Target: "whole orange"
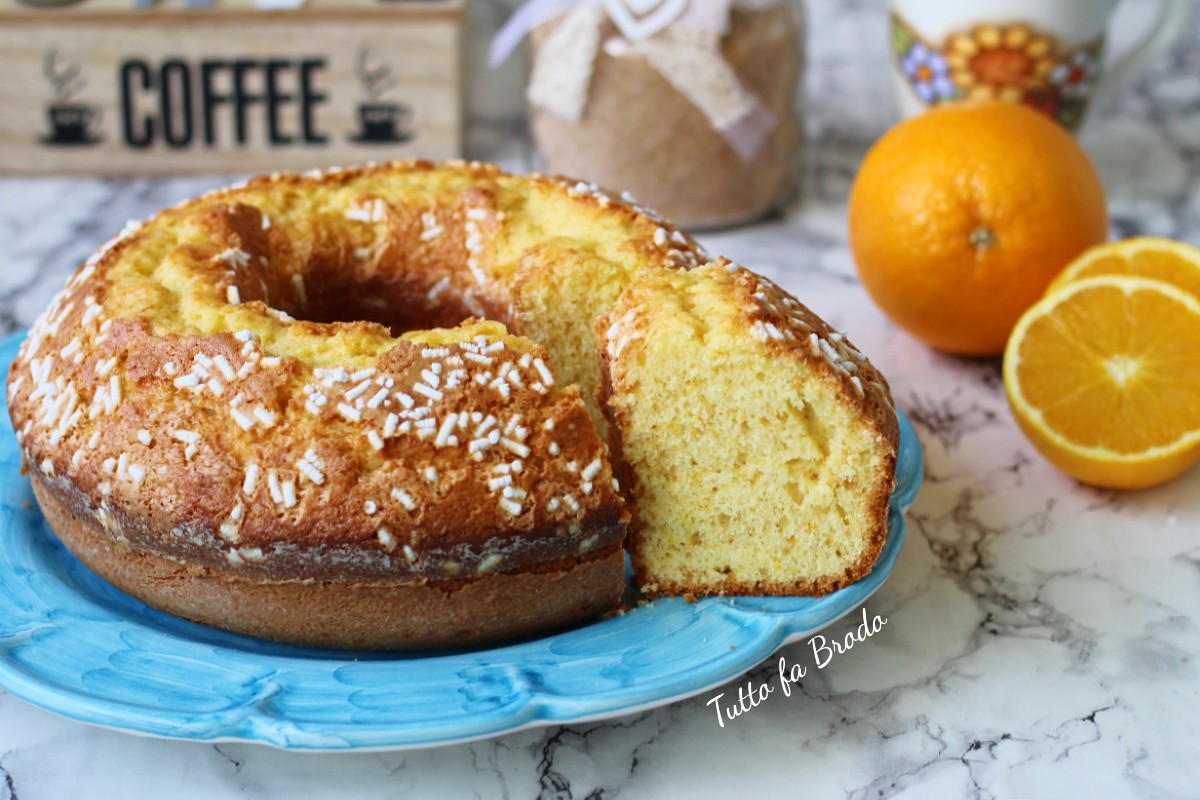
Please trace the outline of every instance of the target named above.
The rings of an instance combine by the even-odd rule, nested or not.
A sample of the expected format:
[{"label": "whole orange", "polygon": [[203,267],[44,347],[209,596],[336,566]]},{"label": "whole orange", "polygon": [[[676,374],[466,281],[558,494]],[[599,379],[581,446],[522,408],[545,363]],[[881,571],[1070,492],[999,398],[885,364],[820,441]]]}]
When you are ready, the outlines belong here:
[{"label": "whole orange", "polygon": [[1002,352],[1008,336],[1022,313],[1038,299],[1054,276],[1085,249],[1106,239],[1108,219],[1102,184],[1090,160],[1067,132],[1044,116],[1014,103],[944,105],[896,125],[871,148],[858,172],[849,201],[850,244],[861,281],[875,302],[900,326],[935,349],[966,355],[993,355]]}]

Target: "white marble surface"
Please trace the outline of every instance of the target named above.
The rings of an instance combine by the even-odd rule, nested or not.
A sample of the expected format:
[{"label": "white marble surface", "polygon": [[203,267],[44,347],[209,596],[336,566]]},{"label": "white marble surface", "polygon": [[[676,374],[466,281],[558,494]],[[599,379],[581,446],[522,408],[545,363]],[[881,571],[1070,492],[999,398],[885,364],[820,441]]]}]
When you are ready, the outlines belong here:
[{"label": "white marble surface", "polygon": [[[750,227],[701,237],[709,248],[769,274],[849,333],[891,379],[897,401],[915,422],[927,456],[926,485],[909,515],[909,537],[892,578],[866,607],[889,620],[880,633],[818,670],[804,642],[786,649],[787,660],[809,665],[809,674],[790,698],[778,693],[721,729],[706,702],[717,692],[612,722],[532,730],[467,745],[390,754],[305,755],[250,745],[209,745],[145,739],[68,722],[0,692],[0,800],[82,798],[334,798],[465,797],[504,798],[948,797],[1200,797],[1200,628],[1200,469],[1151,492],[1124,494],[1083,489],[1048,466],[1019,434],[1008,412],[996,363],[936,356],[886,322],[858,287],[845,239],[844,200],[865,146],[893,120],[884,67],[885,22],[880,2],[812,0],[808,162],[803,196],[782,217]],[[1082,140],[1104,175],[1116,234],[1154,233],[1200,243],[1200,21],[1195,20],[1168,58],[1093,119]],[[214,177],[179,180],[0,179],[0,229],[6,253],[0,272],[0,329],[28,325],[76,264],[129,219],[224,181]],[[471,154],[521,167],[531,158],[519,115],[519,64],[479,80],[472,98]],[[774,677],[770,663],[724,687],[729,698],[740,686]],[[473,15],[485,32],[504,9],[480,1]],[[1124,16],[1134,29],[1149,9],[1143,1]],[[841,635],[855,627],[852,620],[830,629]]]}]

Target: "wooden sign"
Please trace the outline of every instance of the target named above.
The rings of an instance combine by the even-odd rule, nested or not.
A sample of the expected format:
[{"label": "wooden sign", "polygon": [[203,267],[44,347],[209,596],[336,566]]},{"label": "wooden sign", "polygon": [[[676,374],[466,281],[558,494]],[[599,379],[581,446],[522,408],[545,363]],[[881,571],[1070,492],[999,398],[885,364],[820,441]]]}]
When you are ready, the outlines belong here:
[{"label": "wooden sign", "polygon": [[219,0],[174,1],[142,9],[133,4],[148,0],[83,0],[57,8],[35,7],[54,0],[0,0],[0,171],[12,173],[127,174],[293,170],[413,157],[440,159],[459,156],[462,120],[459,47],[463,0],[325,0],[282,11],[292,0]]}]

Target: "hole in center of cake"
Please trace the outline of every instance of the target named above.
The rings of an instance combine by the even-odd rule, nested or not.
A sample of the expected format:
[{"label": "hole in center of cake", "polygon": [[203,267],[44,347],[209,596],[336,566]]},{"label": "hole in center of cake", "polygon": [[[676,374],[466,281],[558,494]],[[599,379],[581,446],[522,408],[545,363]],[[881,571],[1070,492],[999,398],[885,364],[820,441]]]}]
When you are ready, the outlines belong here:
[{"label": "hole in center of cake", "polygon": [[396,337],[407,331],[441,327],[455,327],[470,317],[499,318],[482,305],[472,309],[458,289],[453,288],[451,276],[419,275],[394,265],[379,264],[379,269],[370,274],[357,274],[336,261],[316,260],[293,279],[297,286],[301,279],[305,287],[282,297],[269,299],[268,304],[298,319],[322,323],[350,323],[361,321],[382,324]]},{"label": "hole in center of cake", "polygon": [[227,250],[219,257],[230,266],[229,301],[241,303],[257,300],[296,319],[324,324],[364,322],[382,324],[394,337],[411,330],[457,326],[468,318],[485,318],[509,324],[508,305],[475,280],[463,254],[458,248],[424,248],[391,230],[379,230],[344,238],[345,231],[331,220],[328,225],[314,224],[308,231],[271,234],[271,225],[256,207],[238,206],[225,209],[225,223],[236,232],[238,247]]}]

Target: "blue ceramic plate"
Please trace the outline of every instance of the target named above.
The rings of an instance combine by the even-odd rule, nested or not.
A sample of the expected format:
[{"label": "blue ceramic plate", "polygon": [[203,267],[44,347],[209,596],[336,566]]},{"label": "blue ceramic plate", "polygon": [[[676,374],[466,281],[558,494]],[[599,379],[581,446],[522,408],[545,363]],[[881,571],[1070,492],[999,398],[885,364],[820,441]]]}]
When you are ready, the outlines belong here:
[{"label": "blue ceramic plate", "polygon": [[[883,582],[894,566],[904,535],[903,510],[914,500],[922,475],[922,454],[913,430],[903,415],[897,487],[891,501],[888,541],[873,572],[851,586],[823,598],[778,597],[710,598],[690,605],[679,598],[661,599],[620,616],[547,637],[499,648],[415,656],[320,651],[273,644],[196,625],[156,611],[101,581],[65,550],[46,525],[19,470],[20,456],[7,414],[0,416],[0,685],[19,698],[72,719],[131,732],[178,739],[253,742],[301,750],[395,749],[461,742],[540,725],[577,722],[630,713],[699,693],[748,671],[786,643],[804,637],[860,606]],[[5,373],[22,337],[0,339],[0,363]]]}]

